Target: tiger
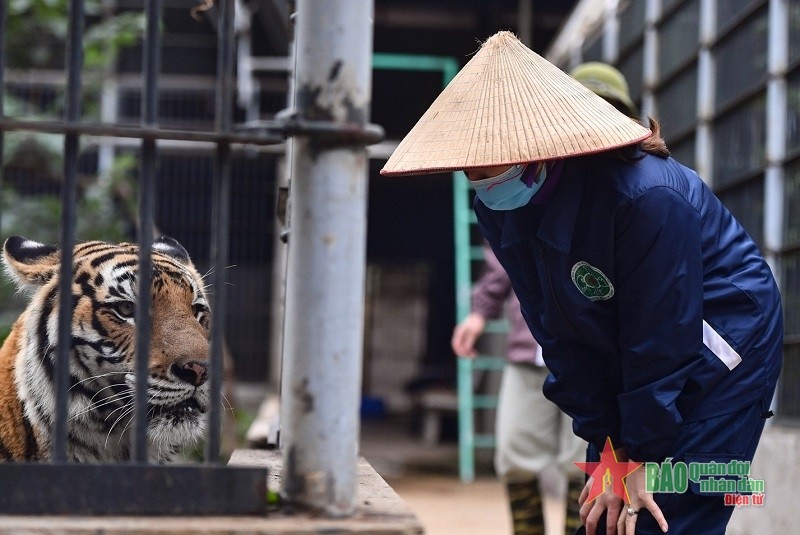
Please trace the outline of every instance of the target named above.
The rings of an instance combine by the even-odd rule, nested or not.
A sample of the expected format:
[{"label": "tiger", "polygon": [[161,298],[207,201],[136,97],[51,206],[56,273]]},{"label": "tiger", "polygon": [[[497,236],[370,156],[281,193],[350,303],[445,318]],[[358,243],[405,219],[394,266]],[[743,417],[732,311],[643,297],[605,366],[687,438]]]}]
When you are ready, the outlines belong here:
[{"label": "tiger", "polygon": [[[136,332],[135,317],[138,288],[138,245],[87,240],[74,245],[73,257],[71,341],[67,421],[67,460],[74,462],[113,462],[129,460],[132,455],[131,429],[134,413]],[[148,460],[155,462],[173,461],[175,454],[204,435],[209,398],[208,367],[211,311],[206,286],[183,246],[169,236],[155,239],[152,246],[151,331],[147,392],[147,434]],[[6,273],[30,298],[27,306],[13,325],[0,350],[0,461],[50,461],[52,432],[55,418],[55,369],[58,335],[60,250],[56,247],[15,235],[4,242],[2,263]]]}]

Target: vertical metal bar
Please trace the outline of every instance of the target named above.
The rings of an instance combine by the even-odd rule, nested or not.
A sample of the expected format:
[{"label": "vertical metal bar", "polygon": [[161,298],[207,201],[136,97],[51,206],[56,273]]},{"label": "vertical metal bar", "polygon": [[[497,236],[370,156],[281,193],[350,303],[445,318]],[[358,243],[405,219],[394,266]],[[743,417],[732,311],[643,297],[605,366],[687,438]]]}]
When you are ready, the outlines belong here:
[{"label": "vertical metal bar", "polygon": [[695,158],[694,167],[702,179],[709,184],[713,184],[713,156],[712,131],[714,112],[714,95],[715,91],[714,66],[714,60],[711,50],[716,31],[716,0],[700,0],[700,27],[698,56],[697,111],[697,124],[695,142]]},{"label": "vertical metal bar", "polygon": [[[139,257],[138,303],[136,309],[136,368],[134,426],[132,460],[139,462],[146,462],[148,457],[147,446],[147,391],[151,330],[151,320],[150,316],[152,301],[151,285],[152,281],[152,250],[154,211],[156,160],[157,156],[155,139],[144,139],[142,146],[142,159],[139,180],[139,233],[138,237]],[[158,77],[160,69],[161,36],[160,23],[162,8],[162,0],[148,0],[146,7],[147,28],[144,44],[144,57],[143,74],[145,79],[142,103],[142,123],[146,126],[155,126],[158,118]]]},{"label": "vertical metal bar", "polygon": [[[290,162],[293,149],[293,138],[288,138],[285,143],[285,150],[277,165],[277,178],[275,186],[276,210],[276,231],[273,241],[273,267],[271,291],[272,298],[271,317],[269,377],[270,383],[275,383],[278,387],[278,393],[280,397],[285,323],[286,282],[288,263],[288,250],[287,241],[291,218],[290,186],[291,178]],[[294,89],[294,76],[296,68],[294,40],[295,30],[295,5],[290,4],[287,74],[288,89],[287,94],[287,109],[294,109],[295,98]]]},{"label": "vertical metal bar", "polygon": [[534,44],[534,28],[533,24],[534,16],[534,11],[533,0],[518,0],[517,5],[517,35],[520,41],[528,47],[533,48]]},{"label": "vertical metal bar", "polygon": [[766,156],[764,214],[764,239],[766,259],[770,265],[780,288],[782,283],[781,256],[779,251],[783,248],[785,225],[785,176],[784,161],[786,157],[786,144],[788,124],[787,111],[789,107],[788,100],[786,74],[789,58],[789,9],[787,0],[771,0],[769,5],[768,66],[769,79],[767,84],[766,123],[769,127],[766,133]]},{"label": "vertical metal bar", "polygon": [[656,25],[660,11],[660,0],[646,0],[645,25],[643,41],[644,53],[642,102],[641,111],[643,117],[652,116],[656,116],[658,112],[656,105],[654,90],[658,82],[658,33]]},{"label": "vertical metal bar", "polygon": [[[329,146],[306,137],[297,137],[292,156],[292,232],[289,245],[286,308],[285,356],[283,373],[281,430],[284,460],[283,489],[288,498],[329,516],[345,516],[354,510],[359,426],[359,408],[363,343],[367,181],[367,152],[364,146]],[[373,2],[369,0],[298,1],[296,41],[296,107],[301,119],[367,124],[371,89],[372,28]]]},{"label": "vertical metal bar", "polygon": [[[220,448],[221,406],[224,325],[226,314],[226,284],[225,269],[228,261],[229,245],[231,179],[230,146],[229,142],[220,142],[217,147],[216,166],[213,189],[211,261],[213,269],[213,289],[211,334],[212,338],[209,370],[210,409],[208,423],[208,433],[205,451],[205,463],[218,462]],[[234,0],[222,0],[218,3],[220,11],[218,34],[216,130],[229,133],[233,122],[233,99],[234,81],[233,77],[234,39],[233,25],[235,4]]]},{"label": "vertical metal bar", "polygon": [[616,63],[619,57],[619,28],[618,7],[618,0],[607,0],[605,3],[605,13],[603,19],[602,55],[603,61],[613,64]]},{"label": "vertical metal bar", "polygon": [[[472,212],[469,200],[469,191],[467,177],[461,171],[452,173],[453,194],[455,267],[456,297],[456,323],[464,320],[470,311],[472,280],[472,262],[470,232],[470,216]],[[474,360],[466,358],[457,358],[458,435],[459,455],[459,473],[462,483],[469,483],[475,480],[475,440],[474,385],[473,378]],[[445,80],[445,86],[450,80]]]},{"label": "vertical metal bar", "polygon": [[[5,31],[7,18],[7,2],[0,2],[0,117],[4,116],[5,77],[4,76],[6,64],[5,35]],[[0,129],[0,202],[2,202],[2,185],[5,179],[4,168],[4,131]],[[2,212],[0,209],[0,228],[2,228]]]},{"label": "vertical metal bar", "polygon": [[[54,463],[67,462],[67,435],[69,373],[69,360],[71,351],[72,295],[72,280],[73,276],[72,254],[74,243],[77,168],[79,148],[79,135],[74,134],[65,134],[64,157],[64,180],[61,190],[61,211],[60,242],[61,248],[59,294],[58,340],[56,356],[55,385],[56,412],[54,425],[51,456]],[[83,60],[82,46],[84,6],[83,0],[70,0],[67,41],[67,82],[65,96],[65,123],[70,124],[80,121],[81,75]]]}]

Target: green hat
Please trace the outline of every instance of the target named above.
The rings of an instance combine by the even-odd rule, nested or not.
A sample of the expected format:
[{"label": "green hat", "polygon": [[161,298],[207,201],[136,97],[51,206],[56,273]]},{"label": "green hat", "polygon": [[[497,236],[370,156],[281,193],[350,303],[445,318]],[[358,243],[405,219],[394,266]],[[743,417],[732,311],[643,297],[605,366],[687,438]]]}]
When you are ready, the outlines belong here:
[{"label": "green hat", "polygon": [[614,100],[621,104],[624,112],[633,117],[638,116],[639,112],[636,106],[630,97],[628,84],[623,74],[613,66],[602,62],[588,62],[579,65],[570,72],[571,76],[598,95],[608,100]]}]

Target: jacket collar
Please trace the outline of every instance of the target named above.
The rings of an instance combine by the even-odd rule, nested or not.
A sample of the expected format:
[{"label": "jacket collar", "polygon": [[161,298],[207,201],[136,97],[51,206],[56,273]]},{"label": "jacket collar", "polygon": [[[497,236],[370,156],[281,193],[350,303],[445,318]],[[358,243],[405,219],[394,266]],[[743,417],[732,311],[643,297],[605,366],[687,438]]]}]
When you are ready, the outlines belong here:
[{"label": "jacket collar", "polygon": [[[518,209],[507,212],[502,224],[501,237],[501,246],[506,247],[536,237],[542,242],[564,254],[570,253],[574,227],[580,205],[583,187],[582,173],[580,172],[579,159],[566,159],[559,182],[552,196],[546,204],[538,205],[531,203]],[[541,219],[541,225],[532,225],[530,221]]]}]

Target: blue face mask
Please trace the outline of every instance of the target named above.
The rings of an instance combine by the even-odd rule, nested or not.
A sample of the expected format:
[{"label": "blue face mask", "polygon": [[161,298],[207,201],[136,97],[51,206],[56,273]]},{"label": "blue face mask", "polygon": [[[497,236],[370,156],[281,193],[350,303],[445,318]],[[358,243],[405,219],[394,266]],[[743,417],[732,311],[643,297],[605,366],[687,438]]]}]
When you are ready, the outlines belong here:
[{"label": "blue face mask", "polygon": [[536,164],[516,164],[506,171],[496,176],[470,182],[470,186],[476,190],[476,195],[487,207],[493,210],[511,210],[526,205],[540,189],[546,178],[546,165],[538,164],[540,169],[530,187],[522,180],[523,175],[529,165],[538,165]]}]

